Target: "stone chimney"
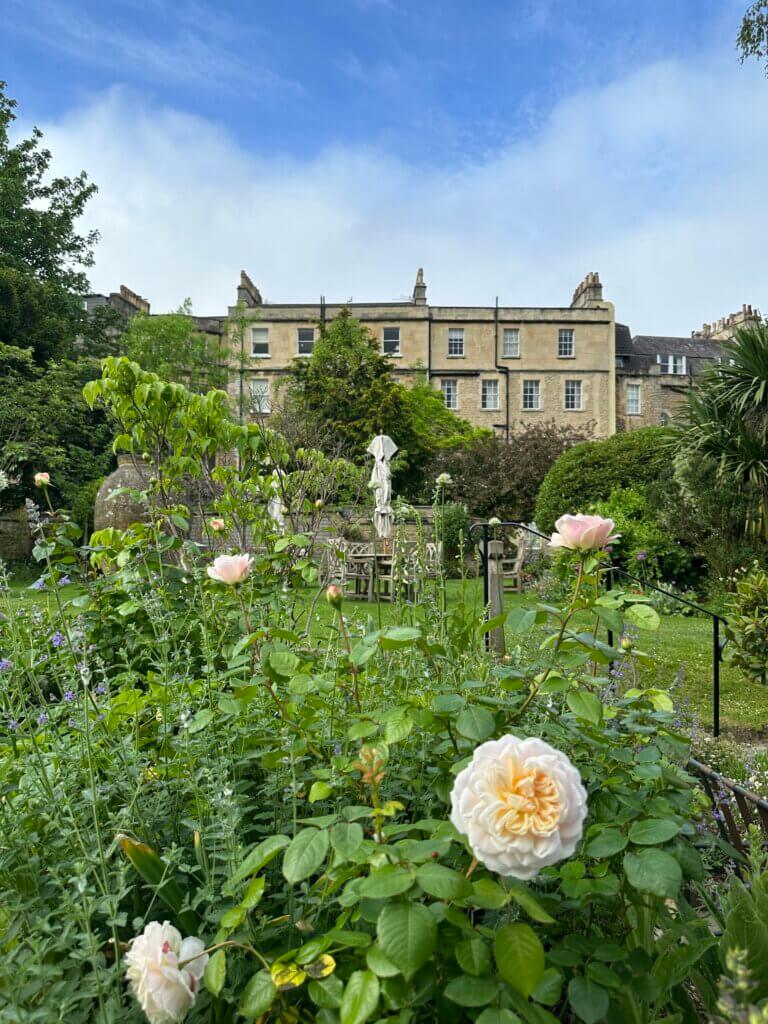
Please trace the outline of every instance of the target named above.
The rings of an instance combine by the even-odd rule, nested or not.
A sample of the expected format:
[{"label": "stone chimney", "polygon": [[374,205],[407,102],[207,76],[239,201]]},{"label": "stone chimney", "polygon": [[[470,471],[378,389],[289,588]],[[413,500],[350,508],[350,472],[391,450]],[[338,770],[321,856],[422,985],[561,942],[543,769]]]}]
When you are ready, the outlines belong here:
[{"label": "stone chimney", "polygon": [[741,310],[730,314],[718,320],[712,324],[703,325],[702,333],[704,337],[717,341],[726,342],[732,340],[736,329],[761,322],[761,314],[749,304],[743,304]]},{"label": "stone chimney", "polygon": [[413,292],[413,304],[422,306],[426,305],[427,300],[426,295],[426,285],[424,281],[424,277],[423,268],[419,268],[417,272],[416,280]]},{"label": "stone chimney", "polygon": [[262,297],[259,290],[244,270],[241,270],[240,281],[237,291],[237,302],[244,304],[247,308],[251,308],[262,305]]},{"label": "stone chimney", "polygon": [[149,314],[150,310],[150,305],[149,301],[139,295],[124,285],[120,285],[119,292],[120,298],[128,305],[134,307],[136,311]]},{"label": "stone chimney", "polygon": [[574,291],[571,308],[592,306],[603,302],[603,291],[598,272],[589,272]]}]

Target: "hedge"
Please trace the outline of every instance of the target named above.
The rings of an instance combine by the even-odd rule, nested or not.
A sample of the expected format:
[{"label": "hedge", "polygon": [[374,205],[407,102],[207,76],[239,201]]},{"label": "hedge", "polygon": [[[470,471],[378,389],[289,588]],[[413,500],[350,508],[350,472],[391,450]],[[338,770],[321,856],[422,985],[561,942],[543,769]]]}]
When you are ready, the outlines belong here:
[{"label": "hedge", "polygon": [[647,484],[656,482],[670,471],[672,454],[668,443],[674,435],[672,429],[661,427],[647,427],[631,432],[620,433],[604,439],[584,442],[573,447],[560,456],[544,479],[537,498],[535,519],[538,529],[548,533],[554,529],[555,520],[562,514],[585,512],[597,501],[607,500],[615,489],[622,487],[633,487],[641,489]]}]

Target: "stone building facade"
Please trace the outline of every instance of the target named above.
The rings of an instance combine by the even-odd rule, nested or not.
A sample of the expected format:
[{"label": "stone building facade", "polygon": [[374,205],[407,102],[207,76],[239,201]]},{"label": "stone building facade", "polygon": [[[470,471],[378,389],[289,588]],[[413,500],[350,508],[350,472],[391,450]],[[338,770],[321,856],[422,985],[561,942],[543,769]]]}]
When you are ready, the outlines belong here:
[{"label": "stone building facade", "polygon": [[650,425],[664,425],[672,421],[684,403],[686,395],[695,380],[707,367],[724,359],[724,344],[733,339],[735,329],[760,321],[760,314],[747,304],[740,310],[710,325],[706,323],[689,337],[632,335],[624,325],[618,324],[616,331],[616,401],[618,430],[631,430]]},{"label": "stone building facade", "polygon": [[[556,418],[560,423],[582,426],[591,423],[597,435],[607,435],[615,431],[615,317],[613,304],[604,299],[598,274],[589,274],[578,286],[569,305],[553,307],[430,306],[422,269],[418,271],[411,301],[388,303],[350,303],[345,307],[369,329],[391,361],[393,373],[407,382],[421,373],[442,393],[448,406],[475,425],[486,427],[508,438],[518,423]],[[232,395],[239,401],[243,395],[244,415],[268,415],[279,402],[279,385],[293,359],[310,356],[321,324],[332,320],[344,308],[338,303],[265,304],[258,289],[243,271],[238,290],[238,305],[229,309],[232,344]]]},{"label": "stone building facade", "polygon": [[[345,307],[369,329],[391,361],[392,372],[406,384],[422,373],[443,395],[447,406],[476,426],[489,428],[509,438],[520,424],[546,420],[591,429],[596,437],[671,421],[696,377],[711,363],[723,358],[723,343],[731,339],[736,328],[760,320],[760,314],[750,306],[691,333],[690,337],[632,335],[628,326],[616,321],[614,305],[604,298],[599,274],[590,273],[579,283],[568,306],[536,307],[430,305],[423,270],[418,270],[410,301],[388,302],[311,303],[268,303],[246,272],[241,272],[236,301],[225,316],[194,317],[197,329],[216,339],[229,371],[229,387],[234,406],[245,420],[269,416],[280,405],[280,388],[293,359],[310,357],[322,323],[330,322]],[[108,302],[126,313],[149,312],[149,303],[123,286],[114,294],[87,298],[94,305]]]}]

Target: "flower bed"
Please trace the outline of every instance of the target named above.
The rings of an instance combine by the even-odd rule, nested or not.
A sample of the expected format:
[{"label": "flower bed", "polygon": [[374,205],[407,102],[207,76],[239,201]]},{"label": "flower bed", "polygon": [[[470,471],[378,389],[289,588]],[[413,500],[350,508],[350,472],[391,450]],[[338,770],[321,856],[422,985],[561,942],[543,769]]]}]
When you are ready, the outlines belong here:
[{"label": "flower bed", "polygon": [[[689,744],[674,731],[668,695],[614,682],[612,663],[643,664],[642,643],[608,647],[601,635],[653,630],[659,619],[643,597],[600,587],[610,521],[564,516],[554,542],[572,552],[572,590],[565,605],[514,609],[506,624],[512,634],[536,636],[538,650],[526,664],[508,664],[485,653],[488,623],[461,603],[446,612],[442,577],[424,584],[418,605],[400,605],[401,624],[349,634],[340,592],[327,590],[334,623],[321,643],[297,622],[294,586],[316,578],[304,536],[276,535],[274,523],[248,493],[275,462],[270,435],[226,426],[247,473],[226,473],[219,515],[228,531],[253,534],[255,555],[219,556],[213,563],[164,524],[184,514],[151,493],[152,522],[94,539],[84,570],[68,518],[31,509],[42,572],[54,600],[48,612],[0,622],[6,727],[0,741],[4,834],[0,857],[3,1021],[317,1021],[321,1024],[362,1024],[366,1021],[478,1021],[485,1024],[713,1019],[722,967],[714,932],[687,897],[706,878],[697,821],[706,799],[684,768]],[[199,408],[190,398],[184,436],[208,439],[216,424],[195,430]],[[67,600],[57,582],[77,572],[84,592]],[[120,424],[130,439],[155,422],[149,409],[142,424]],[[155,385],[132,371],[134,404],[141,410],[141,385]],[[166,461],[181,456],[168,444]]]}]

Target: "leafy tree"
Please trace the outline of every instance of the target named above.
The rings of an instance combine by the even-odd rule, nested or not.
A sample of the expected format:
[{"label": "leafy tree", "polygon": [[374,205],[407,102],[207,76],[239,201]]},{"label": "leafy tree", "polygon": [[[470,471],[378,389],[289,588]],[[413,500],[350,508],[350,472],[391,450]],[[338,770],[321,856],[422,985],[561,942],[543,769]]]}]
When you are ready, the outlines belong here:
[{"label": "leafy tree", "polygon": [[67,291],[76,294],[84,294],[89,286],[81,268],[93,265],[93,247],[99,235],[94,230],[80,235],[74,226],[96,189],[83,171],[74,178],[50,175],[51,152],[41,146],[42,132],[35,127],[30,137],[12,145],[10,139],[10,128],[15,118],[16,101],[5,96],[5,82],[0,82],[0,264],[31,274],[39,280],[57,284]]},{"label": "leafy tree", "polygon": [[277,429],[295,437],[297,423],[301,424],[307,444],[319,444],[333,455],[342,455],[359,464],[370,461],[365,449],[374,435],[384,432],[392,437],[400,449],[393,462],[395,487],[409,496],[419,494],[425,469],[436,447],[457,443],[474,435],[471,426],[455,417],[446,409],[439,394],[420,380],[413,392],[393,378],[390,359],[380,352],[376,340],[369,330],[344,309],[330,324],[320,324],[320,334],[309,359],[296,359],[290,369],[283,408],[277,418]]},{"label": "leafy tree", "polygon": [[123,336],[121,346],[128,358],[158,375],[162,380],[185,384],[192,391],[202,393],[213,388],[226,388],[227,368],[223,358],[225,353],[219,343],[196,328],[191,312],[191,301],[187,299],[175,312],[155,316],[139,313],[130,320]]},{"label": "leafy tree", "polygon": [[547,423],[522,425],[510,438],[509,443],[496,435],[488,434],[476,436],[467,444],[445,450],[438,455],[431,467],[431,476],[447,471],[453,480],[451,495],[465,503],[473,514],[483,517],[495,516],[503,519],[525,521],[533,519],[537,493],[548,471],[562,453],[585,439],[585,434],[571,427],[557,425],[553,420]]},{"label": "leafy tree", "polygon": [[42,280],[9,266],[0,266],[0,343],[31,349],[36,363],[42,365],[62,352],[71,351],[76,323],[80,320],[80,304],[77,298],[56,284]]},{"label": "leafy tree", "polygon": [[689,393],[686,414],[686,428],[677,434],[678,450],[700,453],[715,460],[720,478],[729,482],[741,495],[750,488],[757,496],[756,507],[750,510],[747,525],[756,534],[768,540],[768,322],[736,329],[734,341],[725,346],[725,358],[706,372],[697,387]]},{"label": "leafy tree", "polygon": [[110,471],[113,460],[111,445],[111,430],[102,411],[88,409],[82,394],[83,385],[100,373],[97,360],[83,358],[73,361],[50,362],[44,370],[36,365],[30,351],[0,344],[0,377],[4,382],[3,400],[0,404],[0,466],[12,480],[12,486],[0,494],[0,500],[5,508],[16,508],[27,497],[40,497],[33,483],[34,472],[45,471],[51,474],[50,496],[53,502],[73,509],[76,518],[82,523],[89,516],[94,483]]},{"label": "leafy tree", "polygon": [[748,9],[742,21],[737,38],[737,47],[740,51],[742,63],[749,58],[754,57],[764,62],[766,74],[768,75],[768,0],[755,0]]}]

